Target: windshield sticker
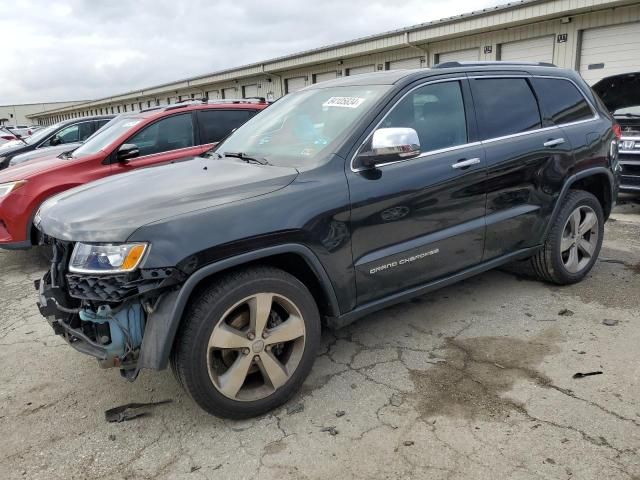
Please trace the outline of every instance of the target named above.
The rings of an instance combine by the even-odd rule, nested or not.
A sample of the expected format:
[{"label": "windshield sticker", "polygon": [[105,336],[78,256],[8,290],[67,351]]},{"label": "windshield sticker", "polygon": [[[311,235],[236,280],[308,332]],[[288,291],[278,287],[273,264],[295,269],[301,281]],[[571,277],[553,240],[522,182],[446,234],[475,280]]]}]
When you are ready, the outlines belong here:
[{"label": "windshield sticker", "polygon": [[330,107],[353,108],[358,108],[365,100],[365,98],[357,97],[331,97],[321,106],[326,107]]}]

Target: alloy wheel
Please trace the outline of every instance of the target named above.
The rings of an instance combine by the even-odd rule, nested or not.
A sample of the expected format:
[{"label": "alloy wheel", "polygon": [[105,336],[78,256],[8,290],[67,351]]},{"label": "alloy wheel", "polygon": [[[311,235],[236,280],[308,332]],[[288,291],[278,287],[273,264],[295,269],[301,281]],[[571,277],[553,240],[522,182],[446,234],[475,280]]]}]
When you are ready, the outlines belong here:
[{"label": "alloy wheel", "polygon": [[305,322],[297,306],[285,296],[273,293],[258,293],[245,298],[234,305],[225,312],[212,331],[207,347],[207,366],[210,379],[217,390],[228,398],[239,401],[253,401],[268,397],[287,382],[296,369],[302,357],[305,345]]},{"label": "alloy wheel", "polygon": [[567,271],[573,274],[578,273],[588,266],[591,261],[598,244],[598,218],[595,212],[591,207],[582,205],[576,208],[570,215],[564,227],[560,247],[563,264]]}]

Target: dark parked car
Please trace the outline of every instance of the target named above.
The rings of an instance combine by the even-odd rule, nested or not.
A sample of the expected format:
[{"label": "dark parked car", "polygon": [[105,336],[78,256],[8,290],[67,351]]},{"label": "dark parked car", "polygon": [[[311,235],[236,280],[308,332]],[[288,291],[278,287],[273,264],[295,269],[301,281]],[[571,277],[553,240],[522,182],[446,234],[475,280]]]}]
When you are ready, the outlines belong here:
[{"label": "dark parked car", "polygon": [[88,141],[111,123],[118,117],[115,117],[110,120],[105,121],[90,137],[83,141],[62,143],[58,145],[46,147],[42,147],[17,155],[13,156],[9,163],[9,166],[18,165],[29,161],[33,161],[39,159],[45,159],[70,153],[84,143],[84,141]]},{"label": "dark parked car", "polygon": [[618,188],[616,138],[611,117],[579,75],[572,71],[529,64],[454,64],[435,69],[378,72],[324,82],[288,95],[238,129],[216,149],[217,156],[142,170],[91,184],[60,194],[43,205],[34,222],[53,242],[53,266],[38,283],[40,311],[73,348],[97,358],[103,367],[118,367],[131,380],[144,368],[164,369],[170,362],[179,382],[202,408],[216,415],[239,418],[261,414],[283,403],[299,388],[312,367],[320,342],[321,322],[333,327],[343,326],[374,311],[515,260],[528,259],[541,280],[563,285],[581,281],[594,265]]},{"label": "dark parked car", "polygon": [[613,114],[621,129],[621,138],[619,144],[619,163],[621,167],[621,179],[620,192],[640,193],[640,72],[617,75],[605,78],[600,81],[593,86],[594,91],[599,95],[609,111]]},{"label": "dark parked car", "polygon": [[48,127],[35,131],[32,135],[21,140],[7,143],[0,145],[0,170],[8,167],[11,160],[14,156],[42,148],[69,143],[84,141],[113,117],[113,115],[103,116],[83,117],[64,121]]}]

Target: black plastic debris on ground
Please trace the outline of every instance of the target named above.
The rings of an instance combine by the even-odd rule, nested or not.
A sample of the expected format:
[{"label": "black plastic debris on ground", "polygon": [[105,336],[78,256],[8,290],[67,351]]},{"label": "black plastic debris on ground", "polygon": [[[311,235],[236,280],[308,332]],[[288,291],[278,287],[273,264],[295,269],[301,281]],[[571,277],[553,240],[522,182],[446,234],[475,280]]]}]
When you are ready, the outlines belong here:
[{"label": "black plastic debris on ground", "polygon": [[145,409],[154,407],[165,404],[171,403],[174,400],[168,399],[163,401],[144,403],[132,403],[116,407],[105,411],[105,418],[107,422],[114,423],[118,423],[131,420],[137,418],[148,415],[150,412],[145,410]]},{"label": "black plastic debris on ground", "polygon": [[603,372],[601,371],[594,371],[592,372],[588,372],[584,373],[580,372],[575,373],[572,378],[577,379],[578,379],[590,376],[599,375],[603,374]]}]

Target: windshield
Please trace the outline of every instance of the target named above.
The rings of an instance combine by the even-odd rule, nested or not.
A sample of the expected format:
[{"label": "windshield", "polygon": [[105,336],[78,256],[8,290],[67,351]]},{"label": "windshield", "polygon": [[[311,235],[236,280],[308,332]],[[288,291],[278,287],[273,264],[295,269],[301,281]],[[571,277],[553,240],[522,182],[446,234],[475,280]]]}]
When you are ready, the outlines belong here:
[{"label": "windshield", "polygon": [[116,117],[87,139],[81,146],[74,150],[70,157],[74,158],[78,158],[97,153],[107,147],[118,138],[140,122],[141,118],[129,117]]},{"label": "windshield", "polygon": [[29,144],[34,144],[39,142],[51,134],[60,127],[60,124],[55,124],[40,130],[38,130],[29,137],[23,139]]},{"label": "windshield", "polygon": [[333,87],[296,92],[284,97],[242,126],[216,149],[216,153],[242,153],[247,156],[265,159],[271,164],[283,166],[306,167],[324,160],[349,129],[373,107],[378,99],[392,87],[386,85]]}]

